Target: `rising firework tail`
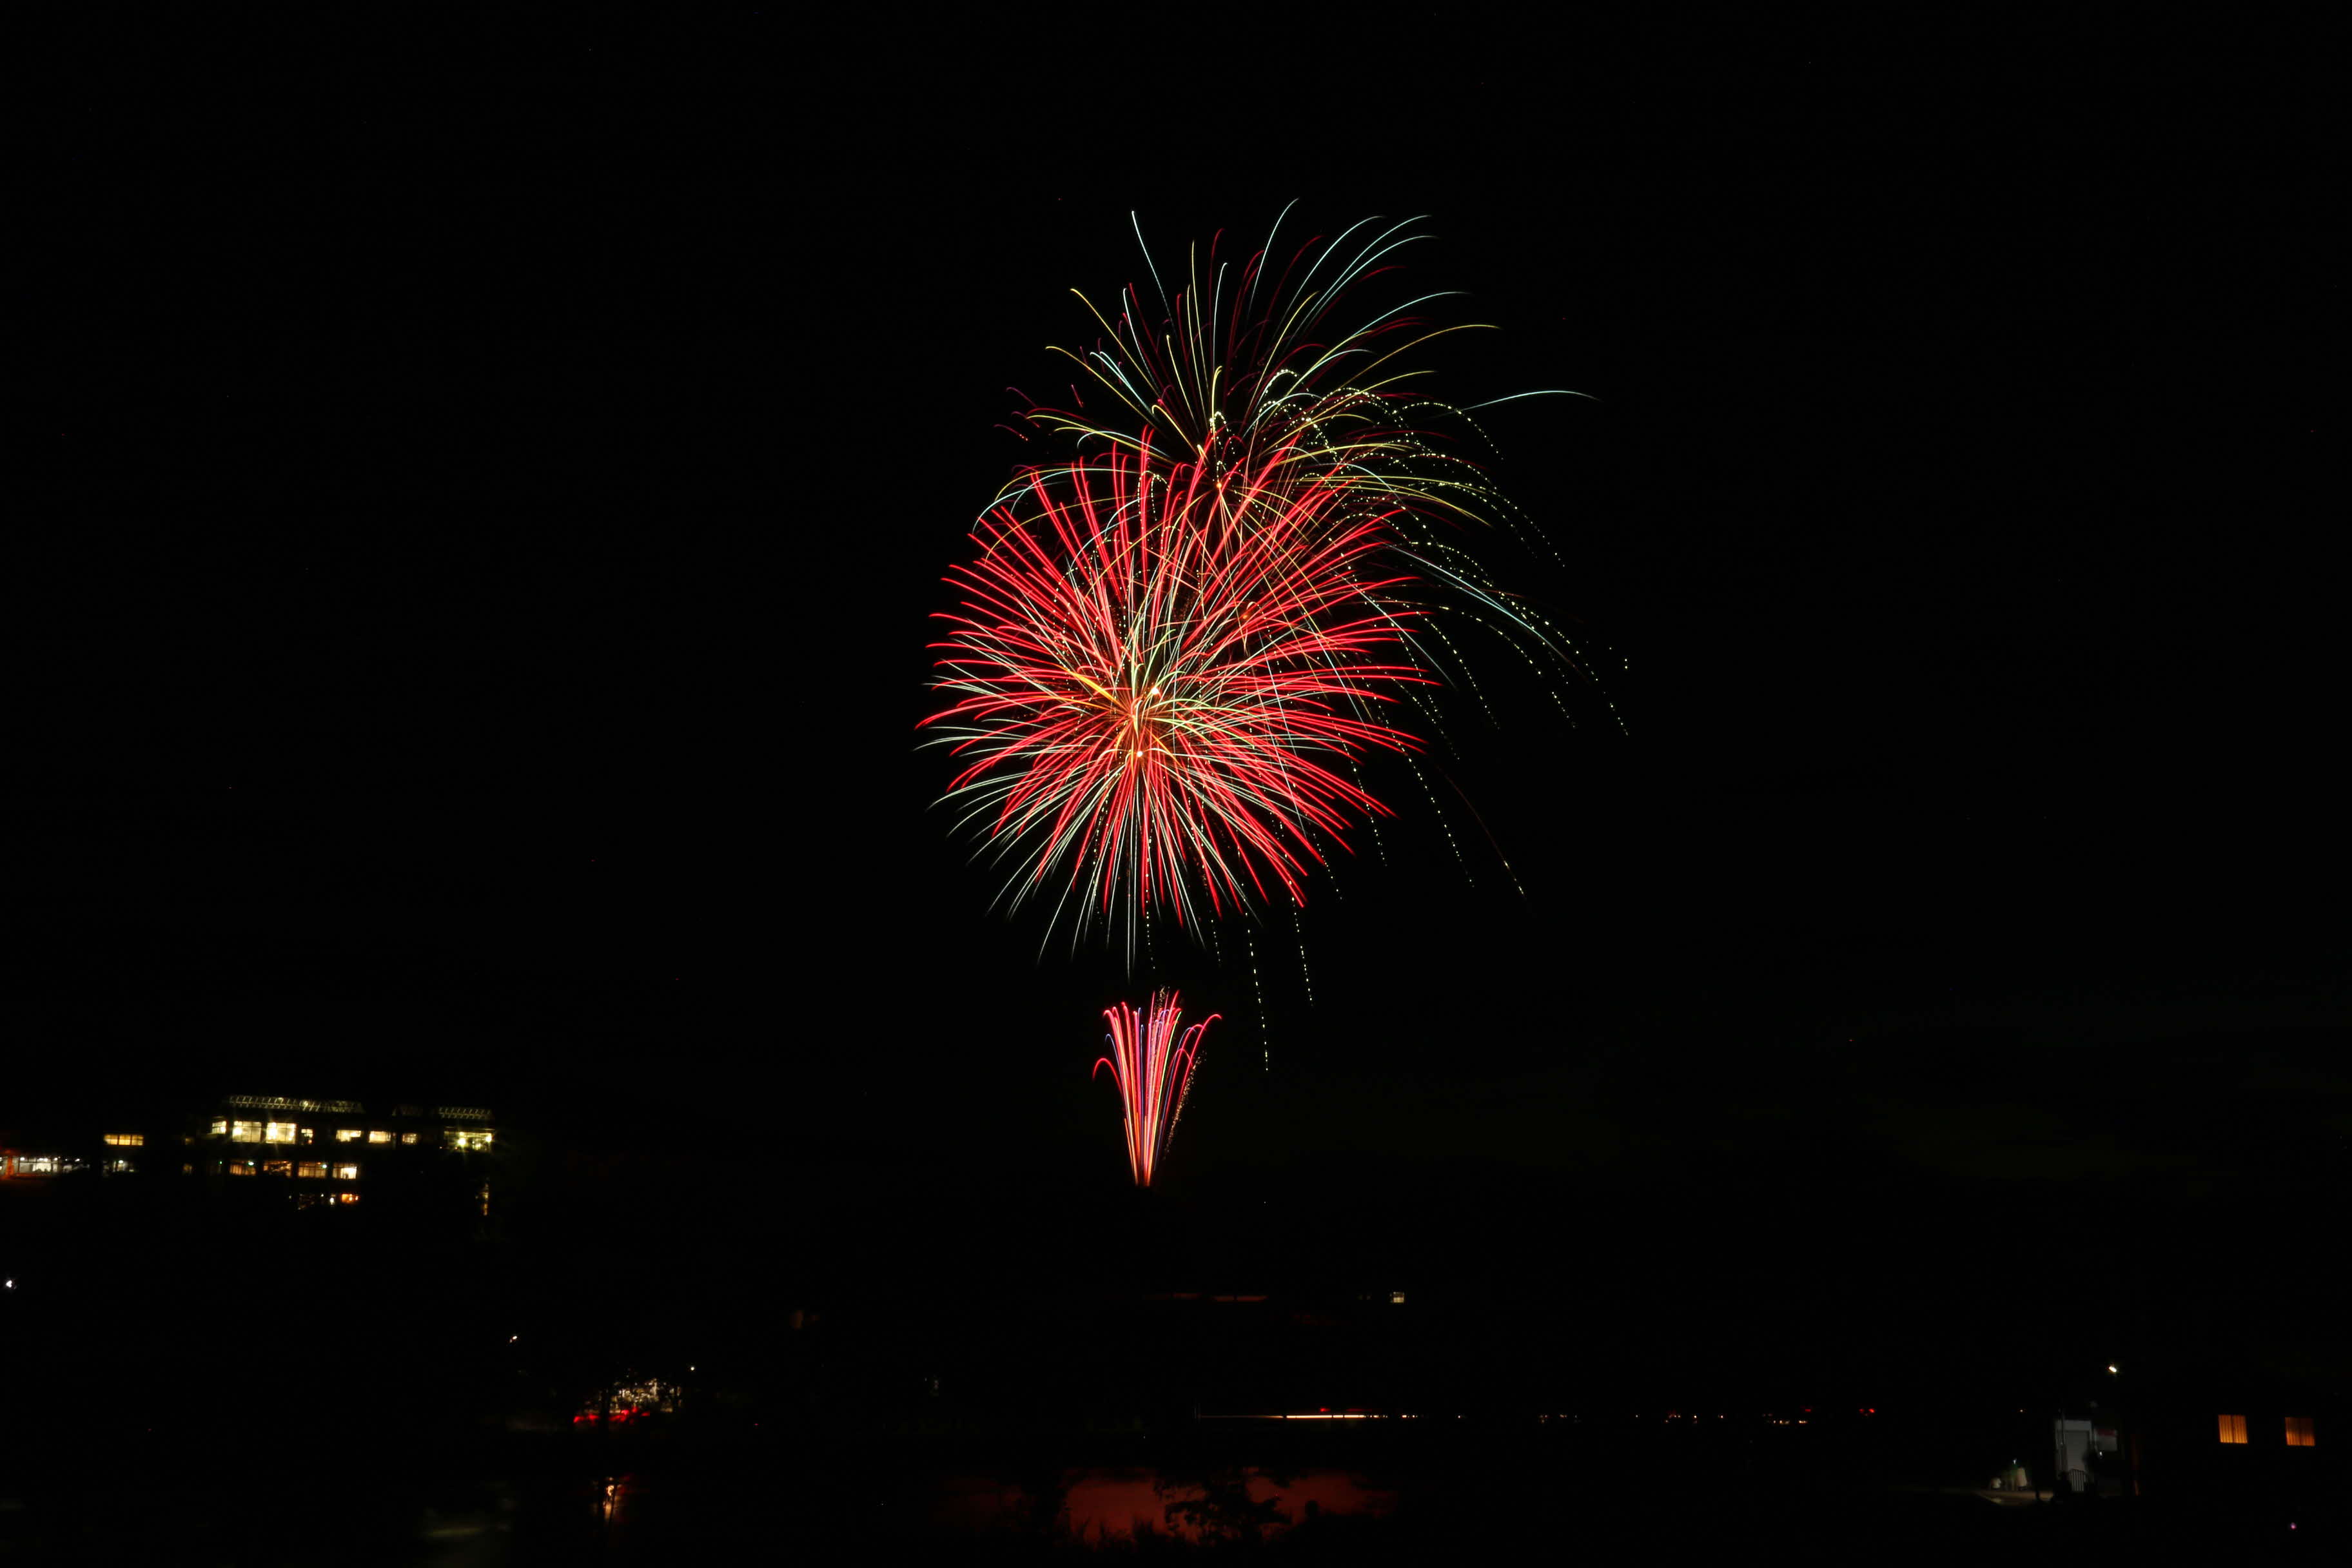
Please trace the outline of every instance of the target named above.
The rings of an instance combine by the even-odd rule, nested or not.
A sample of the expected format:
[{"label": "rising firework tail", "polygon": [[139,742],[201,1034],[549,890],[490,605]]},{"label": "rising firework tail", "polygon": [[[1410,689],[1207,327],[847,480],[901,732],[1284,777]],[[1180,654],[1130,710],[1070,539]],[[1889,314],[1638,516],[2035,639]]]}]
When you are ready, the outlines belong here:
[{"label": "rising firework tail", "polygon": [[1120,1099],[1131,1174],[1137,1186],[1149,1188],[1180,1121],[1199,1059],[1202,1038],[1218,1014],[1187,1028],[1182,1026],[1180,1001],[1175,992],[1154,992],[1142,1009],[1120,1004],[1106,1010],[1108,1052],[1095,1063],[1094,1074],[1110,1067]]}]

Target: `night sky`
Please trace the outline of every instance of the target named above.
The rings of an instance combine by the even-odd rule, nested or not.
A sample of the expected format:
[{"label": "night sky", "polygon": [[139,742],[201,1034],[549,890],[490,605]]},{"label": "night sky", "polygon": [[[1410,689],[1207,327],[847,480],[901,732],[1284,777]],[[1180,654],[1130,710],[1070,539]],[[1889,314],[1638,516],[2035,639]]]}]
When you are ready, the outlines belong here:
[{"label": "night sky", "polygon": [[[205,96],[207,136],[181,139],[128,65],[132,115],[87,117],[51,171],[37,506],[16,760],[23,881],[7,1124],[127,1093],[278,1092],[481,1101],[562,1146],[643,1154],[703,1212],[663,1243],[798,1300],[971,1279],[1266,1278],[1290,1268],[1660,1322],[1730,1289],[1950,1340],[2025,1320],[2058,1279],[2098,1301],[2066,1334],[2189,1345],[2308,1259],[2347,1179],[2347,990],[2338,512],[2339,395],[2322,391],[2322,177],[2294,93],[2251,119],[2210,110],[2226,63],[2017,68],[2006,53],[1899,71],[1794,43],[1613,77],[1465,63],[1390,112],[1368,89],[1325,107],[1351,131],[1254,123],[1217,87],[1177,121],[1045,114],[1046,69],[985,107],[949,59],[759,71],[719,37],[675,58],[659,113],[614,84],[632,41],[588,29],[358,113],[325,80],[268,112]],[[1452,706],[1445,821],[1414,801],[1254,942],[1168,960],[1189,1002],[1221,1013],[1154,1217],[1129,1206],[1111,1089],[1087,1080],[1102,1007],[1149,982],[1001,913],[938,811],[942,760],[915,748],[941,575],[1023,447],[999,426],[1091,330],[1070,289],[1107,297],[1139,269],[1129,211],[1163,257],[1222,227],[1237,253],[1294,197],[1293,235],[1426,213],[1406,282],[1493,331],[1432,344],[1421,361],[1453,402],[1575,387],[1487,412],[1493,476],[1559,552],[1497,568],[1577,625],[1622,724],[1560,718],[1492,658],[1495,717]]]}]

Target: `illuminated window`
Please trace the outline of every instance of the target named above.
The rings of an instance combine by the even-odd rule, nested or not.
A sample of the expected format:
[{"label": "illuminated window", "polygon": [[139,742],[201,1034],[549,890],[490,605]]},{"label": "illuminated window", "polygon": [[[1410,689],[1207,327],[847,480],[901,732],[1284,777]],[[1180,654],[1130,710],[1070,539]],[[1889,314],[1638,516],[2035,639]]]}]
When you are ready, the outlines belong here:
[{"label": "illuminated window", "polygon": [[216,1119],[210,1123],[210,1135],[214,1137],[226,1137],[228,1131],[228,1124],[226,1120]]},{"label": "illuminated window", "polygon": [[296,1141],[297,1128],[293,1122],[269,1121],[265,1126],[265,1141],[271,1143],[291,1143]]},{"label": "illuminated window", "polygon": [[308,1128],[299,1128],[298,1131],[297,1142],[301,1144],[307,1145],[315,1142],[315,1129]]},{"label": "illuminated window", "polygon": [[299,1177],[307,1179],[328,1179],[328,1164],[322,1161],[304,1161],[298,1163],[296,1173]]},{"label": "illuminated window", "polygon": [[419,1135],[414,1131],[409,1131],[400,1134],[400,1143],[405,1146],[412,1146],[417,1144],[419,1141]]},{"label": "illuminated window", "polygon": [[363,1134],[360,1129],[336,1129],[335,1138],[338,1142],[349,1142],[360,1141]]},{"label": "illuminated window", "polygon": [[446,1148],[461,1152],[476,1152],[490,1149],[493,1135],[490,1131],[447,1129],[444,1135]]},{"label": "illuminated window", "polygon": [[192,1163],[184,1163],[182,1170],[184,1175],[193,1174],[194,1167]]},{"label": "illuminated window", "polygon": [[244,1160],[228,1162],[227,1173],[233,1176],[247,1176],[257,1173],[258,1168],[256,1163]]},{"label": "illuminated window", "polygon": [[32,1155],[20,1155],[16,1158],[16,1169],[18,1173],[35,1173],[52,1174],[58,1173],[60,1168],[60,1159],[56,1156]]},{"label": "illuminated window", "polygon": [[264,1124],[258,1121],[232,1121],[228,1125],[228,1135],[231,1141],[251,1142],[261,1142],[264,1134]]},{"label": "illuminated window", "polygon": [[107,1161],[103,1168],[107,1174],[131,1173],[135,1168],[133,1161],[126,1157],[115,1157]]},{"label": "illuminated window", "polygon": [[136,1133],[108,1133],[103,1136],[106,1145],[122,1147],[137,1147],[143,1146],[143,1134]]},{"label": "illuminated window", "polygon": [[490,1185],[486,1182],[480,1187],[478,1194],[481,1215],[485,1216],[488,1215],[490,1205]]},{"label": "illuminated window", "polygon": [[361,1199],[361,1195],[354,1193],[346,1192],[334,1194],[334,1201],[339,1204],[348,1205],[357,1204]]},{"label": "illuminated window", "polygon": [[264,1163],[262,1169],[265,1173],[290,1177],[293,1173],[293,1163],[284,1160],[272,1160]]},{"label": "illuminated window", "polygon": [[2315,1447],[2314,1418],[2288,1416],[2284,1420],[2286,1442],[2289,1447]]},{"label": "illuminated window", "polygon": [[2247,1440],[2245,1419],[2243,1415],[2222,1415],[2219,1418],[2219,1437],[2221,1442],[2226,1444],[2245,1444]]},{"label": "illuminated window", "polygon": [[360,1175],[360,1166],[355,1163],[341,1163],[333,1164],[331,1173],[335,1180],[358,1180]]},{"label": "illuminated window", "polygon": [[389,1131],[374,1130],[368,1132],[366,1142],[371,1144],[390,1144],[393,1141],[393,1135]]}]

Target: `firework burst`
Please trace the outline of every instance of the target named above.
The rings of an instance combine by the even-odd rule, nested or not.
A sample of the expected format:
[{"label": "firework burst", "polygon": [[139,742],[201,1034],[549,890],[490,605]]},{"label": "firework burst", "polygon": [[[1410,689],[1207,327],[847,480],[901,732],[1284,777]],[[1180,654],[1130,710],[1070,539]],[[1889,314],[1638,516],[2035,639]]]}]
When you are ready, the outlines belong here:
[{"label": "firework burst", "polygon": [[1434,687],[1475,687],[1456,629],[1483,627],[1543,676],[1570,722],[1565,689],[1586,677],[1574,646],[1538,609],[1490,577],[1471,545],[1517,519],[1478,468],[1430,429],[1434,423],[1475,426],[1468,410],[1428,397],[1398,355],[1448,331],[1413,314],[1435,294],[1370,312],[1349,301],[1417,236],[1360,224],[1329,241],[1310,240],[1283,260],[1274,239],[1240,264],[1192,257],[1172,297],[1146,250],[1157,310],[1132,286],[1108,312],[1087,304],[1104,335],[1090,350],[1066,353],[1092,384],[1066,407],[1030,406],[1026,424],[1066,456],[1025,467],[994,500],[973,536],[979,558],[949,577],[961,594],[934,682],[952,704],[927,719],[960,760],[948,796],[1008,870],[1007,899],[1052,904],[1047,929],[1124,931],[1130,966],[1156,916],[1199,935],[1220,914],[1306,902],[1306,881],[1353,826],[1391,815],[1367,788],[1360,764],[1376,751],[1402,754],[1435,809],[1437,795],[1413,758],[1424,735],[1444,737]]},{"label": "firework burst", "polygon": [[1097,1059],[1093,1072],[1110,1067],[1121,1100],[1129,1156],[1134,1181],[1139,1187],[1150,1187],[1158,1161],[1165,1154],[1181,1114],[1205,1030],[1220,1017],[1216,1014],[1189,1028],[1182,1027],[1179,997],[1174,992],[1154,992],[1143,1010],[1120,1004],[1107,1010],[1108,1054]]},{"label": "firework burst", "polygon": [[[1335,522],[1379,518],[1382,549],[1400,570],[1429,584],[1421,600],[1432,616],[1476,623],[1558,676],[1581,681],[1584,663],[1566,632],[1523,597],[1501,587],[1464,539],[1465,529],[1503,524],[1527,545],[1545,547],[1475,462],[1436,431],[1440,425],[1476,430],[1475,409],[1528,396],[1585,395],[1538,391],[1461,408],[1421,390],[1427,373],[1397,363],[1407,352],[1446,333],[1488,329],[1485,323],[1437,324],[1413,312],[1449,293],[1427,293],[1385,310],[1361,310],[1352,303],[1367,281],[1396,268],[1398,253],[1419,239],[1407,222],[1374,233],[1369,219],[1328,240],[1309,238],[1286,258],[1276,247],[1280,218],[1265,247],[1237,264],[1193,252],[1172,296],[1146,248],[1158,308],[1129,285],[1108,311],[1078,295],[1104,335],[1087,350],[1058,349],[1092,384],[1097,411],[1074,384],[1070,406],[1033,405],[1024,416],[1033,427],[1093,453],[1121,452],[1170,468],[1191,463],[1217,477],[1234,470],[1270,475],[1273,483],[1338,492],[1326,515]],[[1443,626],[1433,623],[1420,655],[1431,669],[1441,668],[1431,646],[1451,647]],[[1018,496],[1025,475],[998,499]]]},{"label": "firework burst", "polygon": [[1131,952],[1146,921],[1161,912],[1183,926],[1277,896],[1302,902],[1304,879],[1354,819],[1387,809],[1341,771],[1370,750],[1409,751],[1415,741],[1374,716],[1402,689],[1426,680],[1402,630],[1415,611],[1393,600],[1407,580],[1370,570],[1384,542],[1379,518],[1330,519],[1343,493],[1328,486],[1290,484],[1286,452],[1272,452],[1258,470],[1213,473],[1197,464],[1157,465],[1147,439],[1133,456],[1033,474],[1025,505],[1000,504],[975,536],[979,558],[950,577],[965,598],[940,651],[939,688],[957,700],[929,718],[963,763],[947,795],[1016,868],[1008,889],[1014,904],[1050,893],[1058,921],[1123,927]]}]

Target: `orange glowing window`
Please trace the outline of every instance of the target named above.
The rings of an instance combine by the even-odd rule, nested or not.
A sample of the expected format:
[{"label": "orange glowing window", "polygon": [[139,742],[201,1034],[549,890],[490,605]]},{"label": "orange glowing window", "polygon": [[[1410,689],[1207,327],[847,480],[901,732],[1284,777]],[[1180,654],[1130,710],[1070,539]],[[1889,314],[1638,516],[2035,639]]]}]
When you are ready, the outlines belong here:
[{"label": "orange glowing window", "polygon": [[2288,1416],[2284,1421],[2286,1444],[2291,1447],[2315,1447],[2314,1418]]},{"label": "orange glowing window", "polygon": [[2225,1444],[2244,1444],[2248,1441],[2247,1437],[2245,1417],[2241,1415],[2221,1415],[2219,1418],[2219,1440]]},{"label": "orange glowing window", "polygon": [[355,1163],[337,1163],[332,1167],[332,1178],[338,1180],[357,1180],[360,1176],[360,1166]]},{"label": "orange glowing window", "polygon": [[137,1147],[143,1146],[143,1134],[136,1133],[106,1133],[104,1137],[104,1142],[110,1146]]},{"label": "orange glowing window", "polygon": [[306,1179],[326,1179],[328,1175],[328,1166],[325,1161],[306,1161],[299,1163],[296,1173],[298,1176]]},{"label": "orange glowing window", "polygon": [[263,1173],[275,1175],[291,1176],[293,1173],[293,1163],[284,1160],[271,1160],[263,1163]]},{"label": "orange glowing window", "polygon": [[228,1163],[227,1173],[233,1176],[247,1176],[257,1173],[257,1164],[253,1162],[240,1160]]},{"label": "orange glowing window", "polygon": [[334,1201],[338,1204],[345,1205],[356,1205],[360,1200],[360,1194],[347,1192],[334,1194]]},{"label": "orange glowing window", "polygon": [[338,1142],[349,1142],[360,1141],[364,1135],[362,1130],[344,1128],[336,1130],[335,1138]]},{"label": "orange glowing window", "polygon": [[394,1134],[388,1131],[379,1130],[371,1130],[367,1135],[367,1142],[373,1145],[391,1144],[394,1140]]}]

